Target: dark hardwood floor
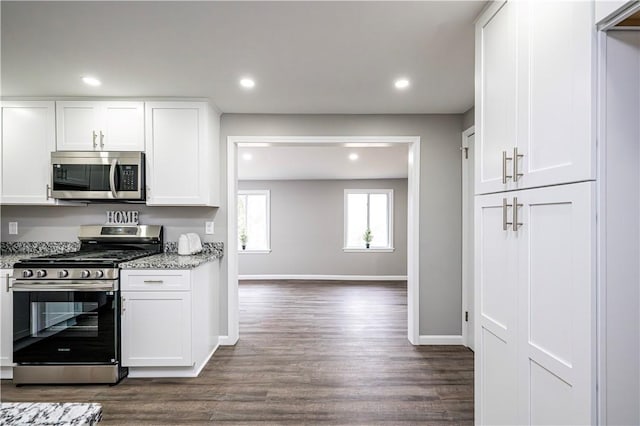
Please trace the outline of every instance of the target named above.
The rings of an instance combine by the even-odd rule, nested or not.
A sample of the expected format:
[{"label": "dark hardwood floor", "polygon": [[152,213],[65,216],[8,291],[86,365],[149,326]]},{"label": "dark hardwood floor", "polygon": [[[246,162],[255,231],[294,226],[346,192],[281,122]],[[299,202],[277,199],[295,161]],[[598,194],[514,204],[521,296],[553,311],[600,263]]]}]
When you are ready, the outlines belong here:
[{"label": "dark hardwood floor", "polygon": [[108,424],[185,424],[189,423],[338,424],[473,424],[473,353],[464,347],[452,346],[413,347],[407,340],[406,286],[398,283],[310,282],[281,281],[277,282],[243,282],[240,286],[240,340],[236,347],[220,347],[199,377],[191,379],[126,379],[116,386],[28,386],[17,388],[8,381],[2,381],[0,396],[1,401],[96,402],[103,404],[103,423]]}]

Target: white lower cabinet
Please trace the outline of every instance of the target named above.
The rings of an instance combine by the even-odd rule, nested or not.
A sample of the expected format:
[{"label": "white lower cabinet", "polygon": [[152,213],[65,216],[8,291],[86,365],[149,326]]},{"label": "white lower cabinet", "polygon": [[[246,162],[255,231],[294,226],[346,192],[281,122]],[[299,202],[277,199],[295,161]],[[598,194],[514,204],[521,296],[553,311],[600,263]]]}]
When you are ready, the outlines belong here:
[{"label": "white lower cabinet", "polygon": [[121,274],[122,366],[129,367],[129,377],[196,377],[218,345],[218,303],[219,261],[210,261],[193,269],[185,270],[123,270]]},{"label": "white lower cabinet", "polygon": [[191,294],[187,292],[152,292],[134,291],[132,292],[123,292],[122,299],[122,349],[123,365],[131,367],[142,366],[192,366],[191,339]]},{"label": "white lower cabinet", "polygon": [[575,184],[487,195],[476,197],[476,281],[479,294],[476,300],[476,390],[476,423],[484,424],[593,424],[595,420],[595,216],[595,182]]},{"label": "white lower cabinet", "polygon": [[1,269],[0,275],[2,286],[0,290],[0,369],[0,378],[4,379],[8,379],[12,378],[12,374],[13,326],[13,297],[10,287],[10,279],[12,270],[6,269]]}]

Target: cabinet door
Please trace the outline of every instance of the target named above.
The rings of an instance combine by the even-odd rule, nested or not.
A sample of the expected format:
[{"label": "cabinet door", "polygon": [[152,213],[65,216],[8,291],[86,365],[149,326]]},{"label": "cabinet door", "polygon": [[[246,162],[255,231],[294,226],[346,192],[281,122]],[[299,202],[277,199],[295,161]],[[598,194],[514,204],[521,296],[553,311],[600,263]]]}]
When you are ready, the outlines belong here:
[{"label": "cabinet door", "polygon": [[99,141],[100,121],[100,102],[69,101],[56,102],[57,144],[57,150],[62,151],[91,151],[100,149]]},{"label": "cabinet door", "polygon": [[54,204],[54,200],[48,197],[47,185],[51,184],[50,175],[50,155],[55,149],[55,111],[53,102],[2,102],[2,109],[2,200],[2,204]]},{"label": "cabinet door", "polygon": [[207,188],[211,183],[207,181],[208,172],[206,167],[208,155],[206,138],[207,106],[203,103],[146,103],[146,123],[148,139],[147,148],[147,205],[205,205],[209,203]]},{"label": "cabinet door", "polygon": [[507,184],[503,183],[503,175],[508,175],[512,167],[511,161],[503,161],[503,151],[510,157],[516,142],[516,96],[517,78],[516,74],[517,46],[516,40],[518,35],[517,14],[518,2],[495,2],[476,23],[476,105],[478,106],[476,116],[476,194],[502,191],[509,188],[512,183],[511,179],[507,179]]},{"label": "cabinet door", "polygon": [[493,194],[475,197],[475,282],[476,286],[475,313],[476,332],[475,337],[475,367],[476,423],[481,424],[517,424],[517,326],[516,322],[517,294],[516,287],[517,247],[516,234],[511,231],[511,224],[505,229],[505,222],[511,221],[512,207],[504,205],[504,197],[509,194]]},{"label": "cabinet door", "polygon": [[12,366],[13,335],[13,319],[12,315],[13,311],[13,298],[9,286],[9,278],[11,274],[12,270],[1,270],[0,273],[1,283],[2,287],[0,289],[0,318],[1,322],[0,327],[0,366]]},{"label": "cabinet door", "polygon": [[101,122],[99,133],[100,149],[110,151],[144,151],[145,146],[144,131],[144,102],[101,102]]},{"label": "cabinet door", "polygon": [[595,146],[592,120],[594,101],[594,76],[593,69],[594,45],[593,6],[592,2],[554,1],[529,1],[522,4],[523,11],[520,15],[521,45],[519,49],[518,132],[518,148],[523,157],[517,160],[518,171],[523,174],[517,183],[517,188],[527,188],[595,179]]},{"label": "cabinet door", "polygon": [[518,231],[519,323],[519,404],[521,416],[515,424],[549,424],[560,425],[595,424],[595,258],[595,183],[586,182],[517,192],[522,224]]},{"label": "cabinet door", "polygon": [[136,367],[147,367],[192,366],[191,311],[191,296],[189,292],[122,292],[122,348],[123,366]]}]

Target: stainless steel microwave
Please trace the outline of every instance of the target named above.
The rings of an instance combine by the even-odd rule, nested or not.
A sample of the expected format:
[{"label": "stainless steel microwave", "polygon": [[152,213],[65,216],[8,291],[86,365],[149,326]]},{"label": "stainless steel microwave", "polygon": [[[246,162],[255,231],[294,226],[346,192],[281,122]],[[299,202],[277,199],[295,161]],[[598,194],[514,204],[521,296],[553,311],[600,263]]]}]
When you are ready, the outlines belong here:
[{"label": "stainless steel microwave", "polygon": [[104,201],[145,201],[145,154],[141,152],[122,152],[60,151],[51,153],[52,178],[51,193],[52,198],[67,200]]}]

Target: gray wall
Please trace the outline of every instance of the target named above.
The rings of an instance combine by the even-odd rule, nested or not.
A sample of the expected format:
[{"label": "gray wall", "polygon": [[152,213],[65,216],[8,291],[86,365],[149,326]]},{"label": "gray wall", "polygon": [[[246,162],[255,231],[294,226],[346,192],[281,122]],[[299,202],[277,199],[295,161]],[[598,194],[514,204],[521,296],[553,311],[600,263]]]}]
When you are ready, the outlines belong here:
[{"label": "gray wall", "polygon": [[[106,222],[105,210],[138,210],[140,214],[140,224],[160,224],[165,226],[165,241],[177,241],[180,233],[197,232],[205,242],[220,241],[224,227],[220,226],[214,235],[204,235],[205,221],[214,220],[217,229],[220,221],[216,219],[217,208],[197,207],[148,207],[144,205],[104,204],[92,204],[84,206],[2,206],[0,210],[1,234],[1,241],[77,241],[78,227],[83,224],[100,224]],[[18,221],[19,235],[8,235],[8,222]]]},{"label": "gray wall", "polygon": [[472,107],[463,114],[462,123],[462,130],[465,130],[474,125],[475,121],[475,109],[476,108]]},{"label": "gray wall", "polygon": [[[407,179],[376,179],[372,180],[315,180],[239,181],[239,189],[270,190],[271,253],[262,254],[244,253],[239,256],[239,275],[287,274],[318,275],[407,275]],[[344,189],[393,189],[394,253],[347,253],[343,252],[344,238]]]},{"label": "gray wall", "polygon": [[[299,115],[223,114],[221,126],[221,158],[226,160],[227,136],[421,136],[420,219],[420,335],[461,335],[461,169],[459,149],[461,142],[462,115]],[[221,300],[227,301],[227,263],[225,258],[222,265]],[[226,161],[222,160],[222,199],[226,201]],[[226,305],[221,305],[221,333],[225,334],[227,327]],[[226,223],[226,202],[218,213],[216,227]]]}]

